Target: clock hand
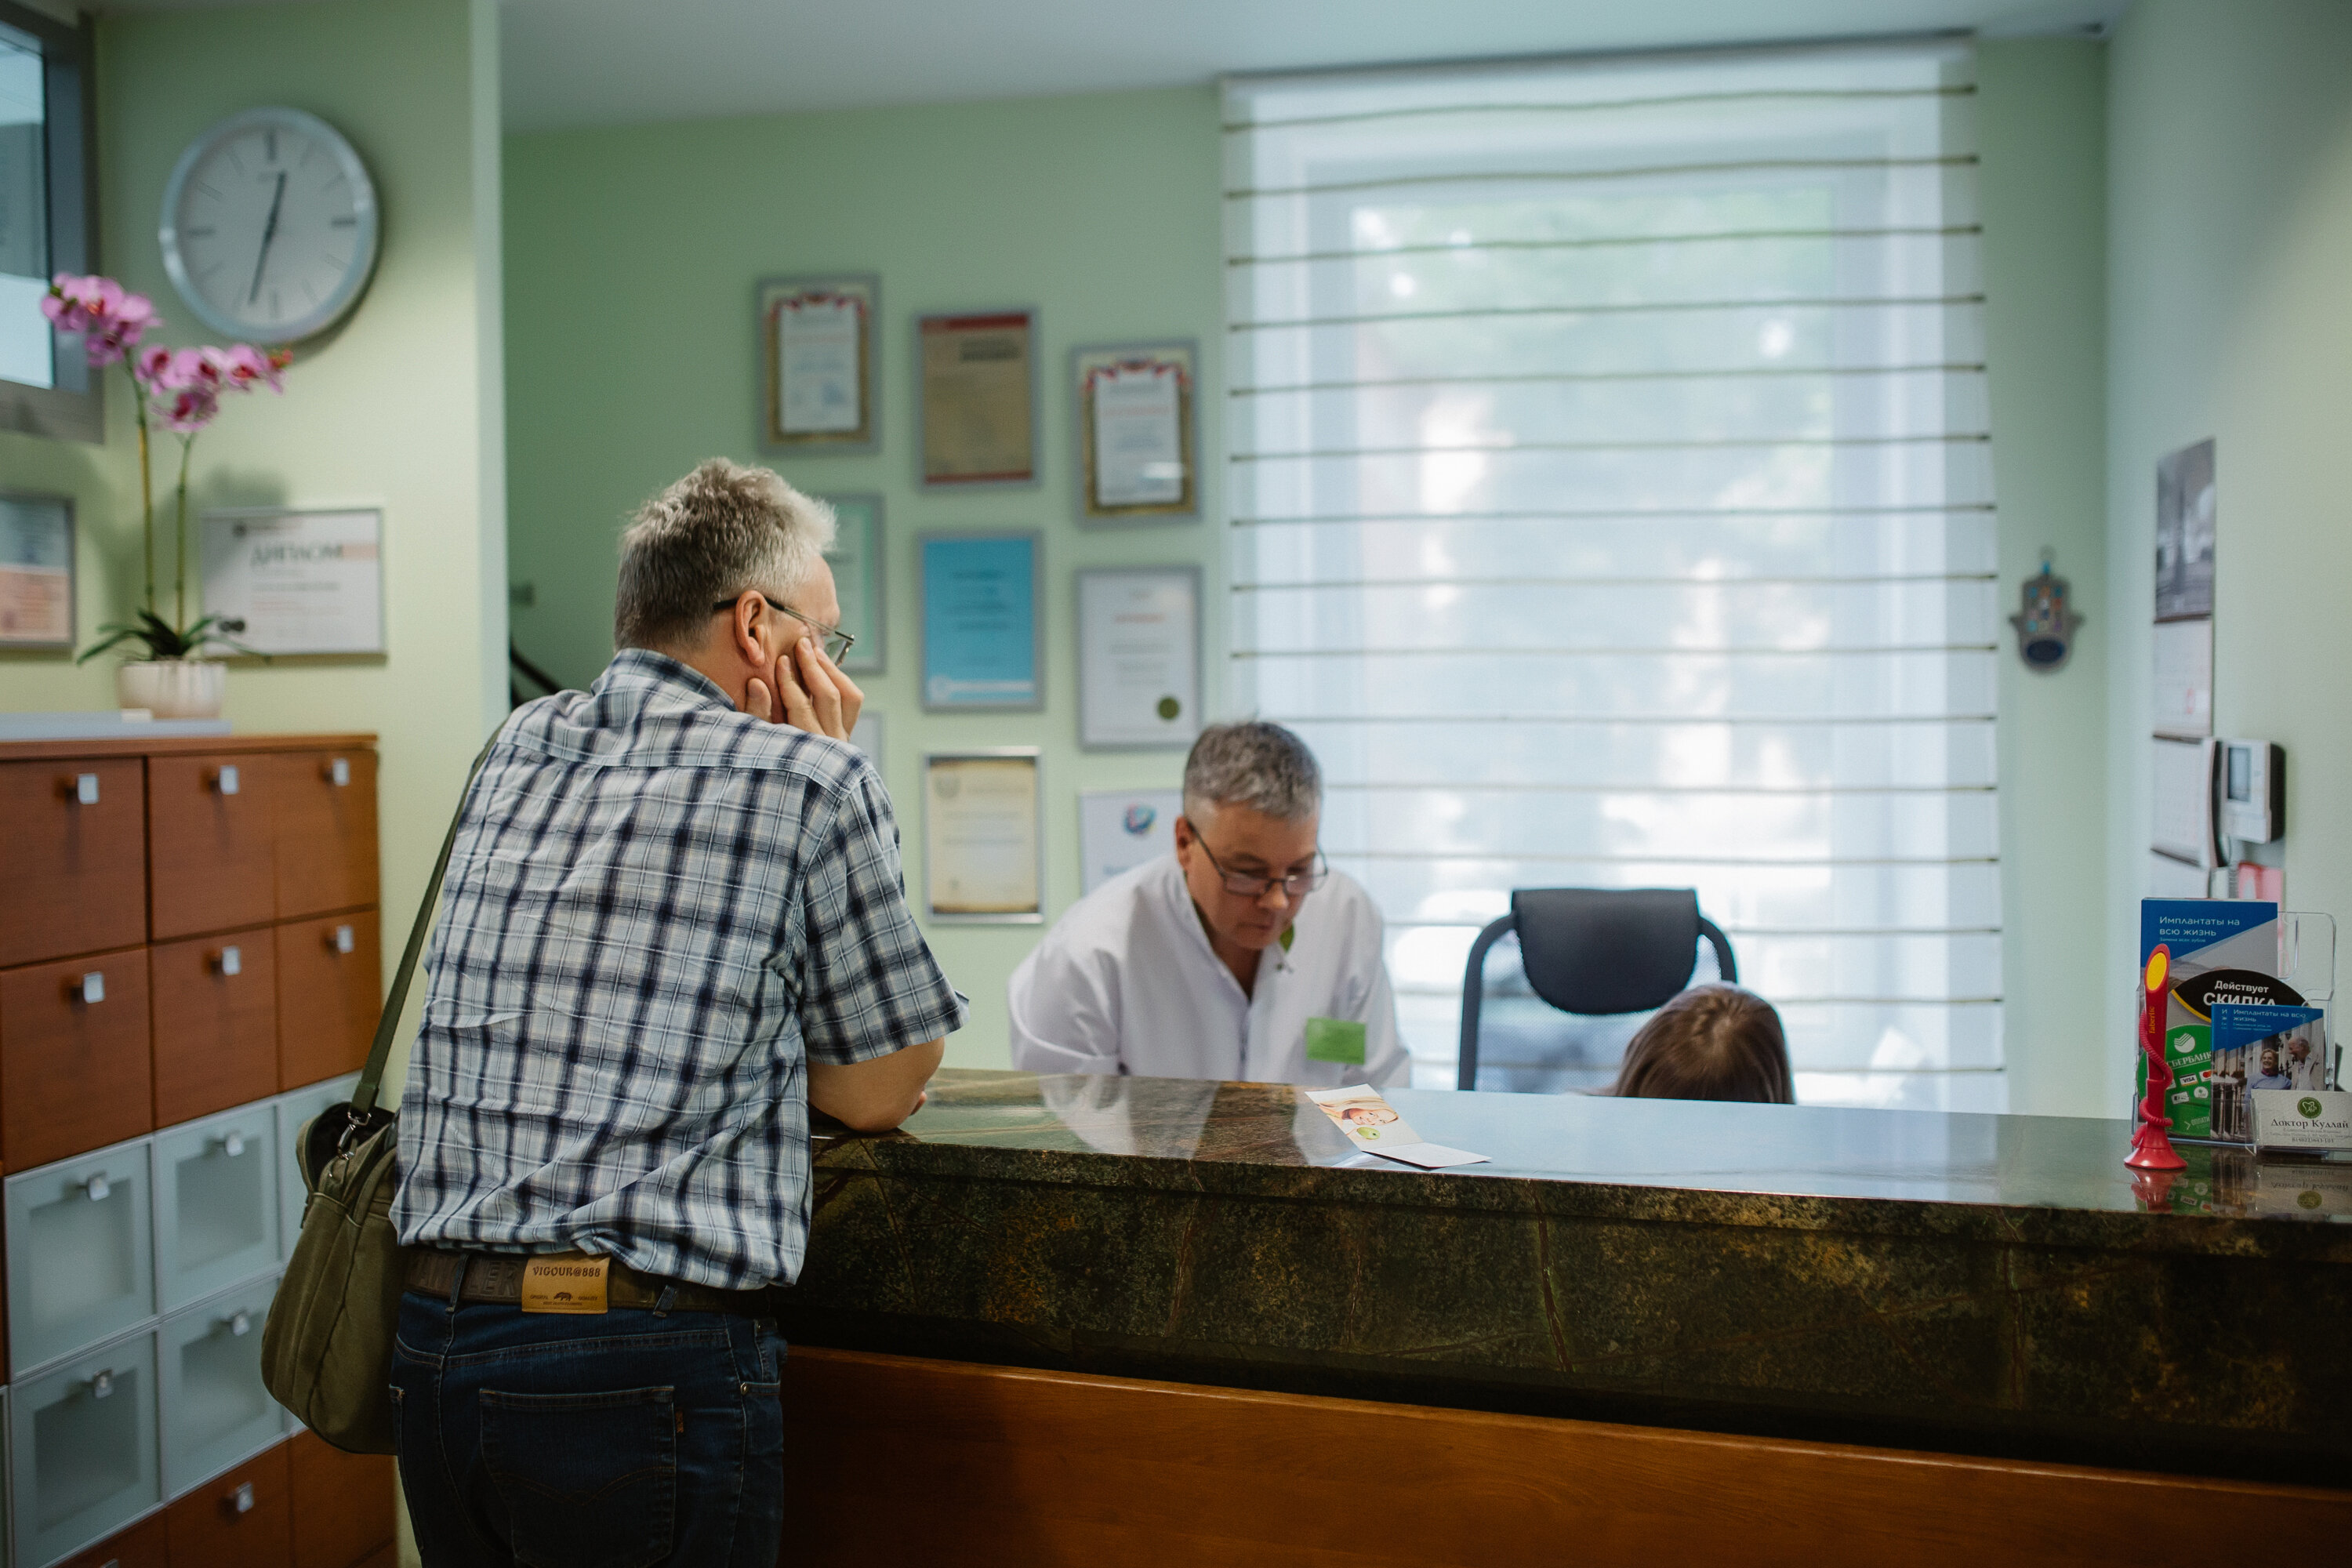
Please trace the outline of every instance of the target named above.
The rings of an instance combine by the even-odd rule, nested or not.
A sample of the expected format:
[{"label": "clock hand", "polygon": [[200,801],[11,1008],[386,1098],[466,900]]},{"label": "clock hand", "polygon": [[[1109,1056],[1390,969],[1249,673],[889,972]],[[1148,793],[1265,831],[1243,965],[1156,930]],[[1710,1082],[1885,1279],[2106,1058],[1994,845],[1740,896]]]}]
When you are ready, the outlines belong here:
[{"label": "clock hand", "polygon": [[257,293],[268,255],[276,232],[287,178],[287,172],[281,171],[278,174],[272,205],[268,213],[248,296],[248,304],[257,301]]}]

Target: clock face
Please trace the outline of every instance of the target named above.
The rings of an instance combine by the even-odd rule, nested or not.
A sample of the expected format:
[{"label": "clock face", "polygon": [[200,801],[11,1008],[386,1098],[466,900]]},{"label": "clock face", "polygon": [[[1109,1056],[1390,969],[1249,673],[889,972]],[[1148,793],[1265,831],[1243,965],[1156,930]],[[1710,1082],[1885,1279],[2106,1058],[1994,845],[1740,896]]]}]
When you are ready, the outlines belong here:
[{"label": "clock face", "polygon": [[232,117],[202,134],[184,153],[167,188],[160,237],[167,270],[182,296],[205,324],[221,332],[266,343],[284,343],[311,335],[333,322],[355,303],[376,259],[377,216],[373,184],[350,143],[322,121],[297,110],[264,108]]}]

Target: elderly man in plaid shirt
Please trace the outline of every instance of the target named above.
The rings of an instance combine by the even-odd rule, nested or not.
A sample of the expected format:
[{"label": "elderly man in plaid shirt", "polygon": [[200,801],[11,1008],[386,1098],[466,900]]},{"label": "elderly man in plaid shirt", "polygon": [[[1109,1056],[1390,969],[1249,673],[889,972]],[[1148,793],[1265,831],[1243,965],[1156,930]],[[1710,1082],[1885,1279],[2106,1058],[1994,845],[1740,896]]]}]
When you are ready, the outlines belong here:
[{"label": "elderly man in plaid shirt", "polygon": [[623,540],[614,659],[588,692],[565,691],[519,709],[498,737],[468,794],[427,959],[427,996],[404,1099],[395,1223],[412,1255],[394,1364],[401,1478],[426,1564],[774,1564],[782,1517],[781,1357],[772,1295],[801,1268],[810,1215],[809,1105],[866,1131],[892,1128],[915,1110],[967,1005],[944,978],[906,905],[892,806],[872,765],[846,742],[863,697],[836,662],[848,645],[829,567],[832,514],[769,471],[711,460],[647,503]]}]

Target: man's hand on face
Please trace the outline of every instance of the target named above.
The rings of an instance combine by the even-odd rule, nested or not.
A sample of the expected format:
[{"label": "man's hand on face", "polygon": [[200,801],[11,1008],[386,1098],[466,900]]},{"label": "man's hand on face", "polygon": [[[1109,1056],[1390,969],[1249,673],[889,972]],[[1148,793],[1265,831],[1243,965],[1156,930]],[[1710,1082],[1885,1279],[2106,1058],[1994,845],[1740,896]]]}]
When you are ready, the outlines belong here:
[{"label": "man's hand on face", "polygon": [[814,638],[804,637],[787,647],[777,659],[767,680],[756,677],[749,681],[741,710],[770,721],[786,723],[811,733],[847,742],[863,705],[863,691],[824,654]]}]

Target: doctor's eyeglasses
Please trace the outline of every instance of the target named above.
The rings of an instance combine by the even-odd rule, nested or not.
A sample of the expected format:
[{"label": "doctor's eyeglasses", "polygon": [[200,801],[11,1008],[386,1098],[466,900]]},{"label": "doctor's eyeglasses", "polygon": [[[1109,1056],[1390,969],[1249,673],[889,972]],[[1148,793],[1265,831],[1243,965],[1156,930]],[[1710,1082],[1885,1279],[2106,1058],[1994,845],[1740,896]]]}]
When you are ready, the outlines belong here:
[{"label": "doctor's eyeglasses", "polygon": [[1312,866],[1308,871],[1280,878],[1239,873],[1228,870],[1196,832],[1193,840],[1222,877],[1224,889],[1234,896],[1253,900],[1262,899],[1268,889],[1278,883],[1288,900],[1296,900],[1322,885],[1329,874],[1328,863],[1319,849],[1316,853]]},{"label": "doctor's eyeglasses", "polygon": [[[793,609],[779,599],[761,592],[759,596],[767,606],[801,622],[816,633],[825,657],[837,665],[857,640],[855,635],[842,631],[838,626],[826,625]],[[735,597],[719,601],[713,605],[713,613],[732,610],[738,601]]]}]

